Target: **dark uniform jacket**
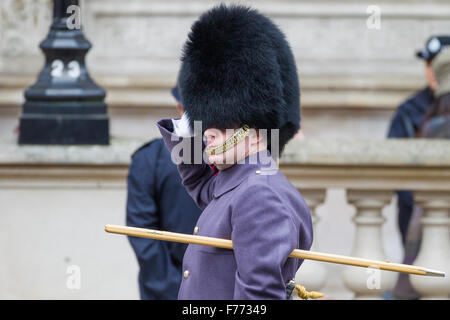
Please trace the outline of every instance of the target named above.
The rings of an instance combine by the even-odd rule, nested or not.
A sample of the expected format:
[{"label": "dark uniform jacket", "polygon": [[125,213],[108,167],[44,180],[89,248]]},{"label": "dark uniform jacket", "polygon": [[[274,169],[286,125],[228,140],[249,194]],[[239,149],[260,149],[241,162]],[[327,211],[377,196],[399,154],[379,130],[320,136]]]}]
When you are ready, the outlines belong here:
[{"label": "dark uniform jacket", "polygon": [[433,93],[430,88],[426,87],[407,100],[398,107],[391,123],[388,134],[388,138],[414,138],[419,129],[425,114],[427,108],[431,103],[433,99]]},{"label": "dark uniform jacket", "polygon": [[[187,193],[182,185],[176,166],[171,160],[170,154],[165,147],[162,139],[156,139],[142,147],[133,155],[128,177],[127,215],[126,222],[128,226],[139,227],[191,234],[201,212]],[[142,299],[176,299],[181,280],[181,269],[183,256],[186,248],[185,244],[132,237],[128,238],[136,254],[140,268],[139,275],[139,286]]]}]

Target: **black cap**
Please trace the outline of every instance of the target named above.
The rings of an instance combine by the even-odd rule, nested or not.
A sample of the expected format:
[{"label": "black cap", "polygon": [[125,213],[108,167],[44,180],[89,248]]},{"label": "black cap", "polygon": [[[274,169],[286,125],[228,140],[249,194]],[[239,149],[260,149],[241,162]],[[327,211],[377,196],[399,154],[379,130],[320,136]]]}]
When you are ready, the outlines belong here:
[{"label": "black cap", "polygon": [[431,60],[432,59],[441,51],[445,48],[445,47],[450,45],[450,36],[432,36],[427,40],[425,48],[421,50],[416,52],[417,57],[427,60]]}]

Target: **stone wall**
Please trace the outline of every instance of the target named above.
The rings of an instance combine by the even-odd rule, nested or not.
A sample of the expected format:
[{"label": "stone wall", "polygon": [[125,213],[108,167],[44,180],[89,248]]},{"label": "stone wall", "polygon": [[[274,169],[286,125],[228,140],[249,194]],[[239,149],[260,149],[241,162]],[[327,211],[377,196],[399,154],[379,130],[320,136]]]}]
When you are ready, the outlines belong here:
[{"label": "stone wall", "polygon": [[[17,146],[13,141],[0,139],[0,201],[0,267],[1,299],[138,299],[137,261],[125,236],[104,233],[104,224],[125,224],[126,178],[131,153],[142,143],[143,139],[113,139],[111,146]],[[430,192],[438,201],[440,193],[446,192],[445,209],[450,207],[448,199],[450,170],[449,141],[361,141],[355,142],[308,139],[290,142],[281,161],[281,170],[301,193],[310,207],[315,221],[314,250],[333,254],[351,255],[356,247],[363,248],[356,255],[366,258],[402,262],[402,253],[392,190],[399,188]],[[328,299],[350,299],[354,294],[344,286],[343,265],[307,262],[302,266],[298,281],[310,289],[323,291]],[[447,248],[443,242],[438,248],[432,246],[424,249],[428,259],[420,265],[448,272],[448,261],[444,268],[438,263],[449,253],[434,251]],[[377,192],[385,194],[382,203],[365,209],[352,201],[355,191],[367,202],[375,201]],[[71,277],[69,266],[78,266],[81,272],[80,288],[72,289],[67,284]],[[357,229],[362,226],[354,217],[366,214],[365,227],[377,230],[374,238]],[[434,224],[437,229],[445,230],[444,224],[449,222],[443,218]],[[364,269],[350,268],[351,274],[368,275]],[[379,295],[378,291],[371,294]]]},{"label": "stone wall", "polygon": [[[303,127],[306,136],[350,138],[355,134],[368,139],[379,139],[385,137],[389,120],[395,107],[408,95],[425,84],[422,63],[414,57],[415,50],[421,48],[430,34],[443,33],[450,31],[450,6],[447,1],[434,0],[425,2],[413,0],[365,2],[357,1],[293,1],[260,1],[246,2],[274,19],[285,32],[296,56],[302,89]],[[97,81],[108,90],[107,100],[110,107],[112,135],[138,137],[157,134],[154,122],[162,116],[176,115],[169,89],[174,83],[179,64],[180,51],[191,24],[200,13],[214,5],[218,1],[177,1],[131,0],[126,2],[115,0],[82,0],[83,10],[82,21],[87,37],[94,43],[87,59],[90,72]],[[43,64],[43,57],[37,45],[46,35],[50,21],[50,5],[48,0],[4,0],[0,5],[0,136],[11,135],[23,101],[23,89],[34,81]],[[370,29],[368,24],[374,16],[373,4],[380,10],[380,29]]]}]

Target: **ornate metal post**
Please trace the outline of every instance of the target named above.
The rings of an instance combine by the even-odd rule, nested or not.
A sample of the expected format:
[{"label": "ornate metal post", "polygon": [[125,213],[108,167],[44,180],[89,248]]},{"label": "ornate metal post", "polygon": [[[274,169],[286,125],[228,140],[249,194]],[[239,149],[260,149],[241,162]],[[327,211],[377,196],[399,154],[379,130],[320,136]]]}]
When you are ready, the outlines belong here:
[{"label": "ornate metal post", "polygon": [[54,0],[53,21],[46,39],[39,45],[46,57],[45,65],[38,78],[37,82],[25,91],[26,100],[20,120],[20,127],[19,144],[109,144],[109,121],[106,104],[104,103],[105,91],[96,84],[90,77],[85,65],[85,56],[91,46],[82,33],[79,14],[79,0]]}]

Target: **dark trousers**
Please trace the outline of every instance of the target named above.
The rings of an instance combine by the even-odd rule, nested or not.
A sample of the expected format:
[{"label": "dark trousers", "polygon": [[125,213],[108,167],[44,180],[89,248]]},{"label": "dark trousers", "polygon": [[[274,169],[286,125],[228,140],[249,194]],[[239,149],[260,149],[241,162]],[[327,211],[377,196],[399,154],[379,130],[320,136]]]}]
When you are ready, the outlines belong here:
[{"label": "dark trousers", "polygon": [[398,223],[401,234],[402,240],[403,245],[405,246],[408,229],[413,211],[414,206],[414,202],[413,193],[410,191],[397,191],[398,199],[398,206],[399,210],[398,217]]}]

